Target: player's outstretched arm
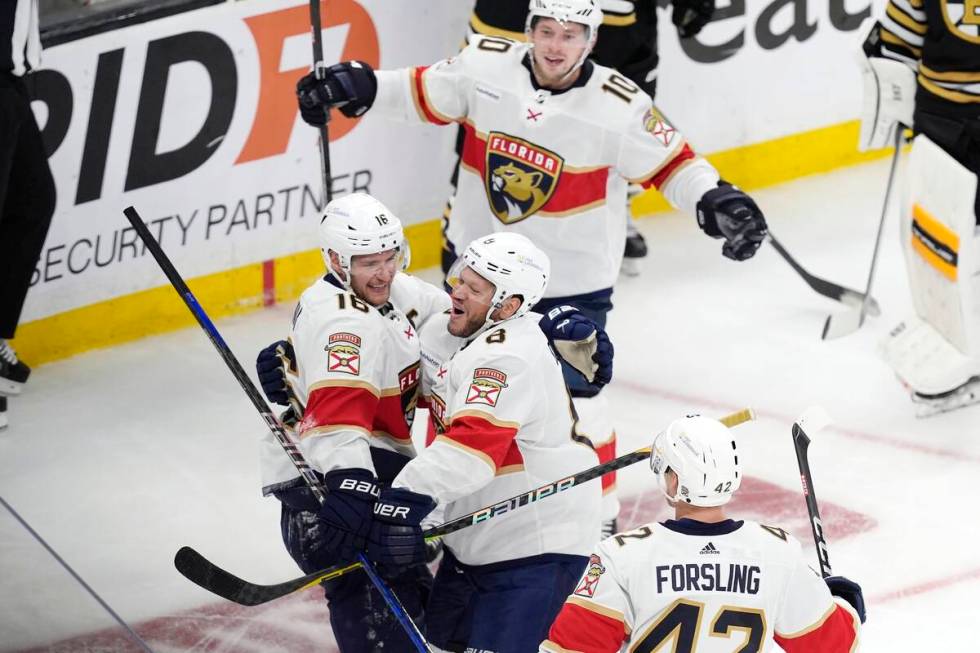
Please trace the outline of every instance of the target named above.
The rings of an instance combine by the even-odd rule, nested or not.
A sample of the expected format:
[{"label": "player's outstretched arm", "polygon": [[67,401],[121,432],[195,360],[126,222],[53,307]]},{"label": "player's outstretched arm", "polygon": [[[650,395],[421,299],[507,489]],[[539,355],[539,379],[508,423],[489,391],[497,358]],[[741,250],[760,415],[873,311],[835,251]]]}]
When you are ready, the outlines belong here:
[{"label": "player's outstretched arm", "polygon": [[338,63],[324,69],[322,77],[318,79],[313,71],[299,80],[296,91],[300,112],[304,121],[313,126],[321,127],[327,123],[327,111],[332,108],[338,108],[343,115],[351,118],[363,115],[373,104],[377,91],[377,82],[373,69],[367,64],[358,60]]},{"label": "player's outstretched arm", "polygon": [[767,226],[764,216],[752,198],[736,187],[722,180],[718,182],[718,187],[707,191],[697,203],[697,214],[698,224],[705,233],[714,238],[725,238],[721,253],[726,257],[738,261],[745,260],[753,256],[767,236]]}]

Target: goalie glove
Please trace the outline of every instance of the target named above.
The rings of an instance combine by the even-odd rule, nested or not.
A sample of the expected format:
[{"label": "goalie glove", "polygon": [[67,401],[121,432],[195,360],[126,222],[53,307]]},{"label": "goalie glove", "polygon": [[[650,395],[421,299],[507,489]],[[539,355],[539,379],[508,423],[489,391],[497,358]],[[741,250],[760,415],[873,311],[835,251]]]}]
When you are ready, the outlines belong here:
[{"label": "goalie glove", "polygon": [[894,142],[895,130],[912,126],[917,84],[915,71],[911,66],[885,56],[880,36],[881,24],[876,22],[863,45],[863,52],[857,55],[862,74],[863,92],[860,134],[858,148],[860,152],[889,147]]},{"label": "goalie glove", "polygon": [[299,80],[296,91],[300,112],[305,122],[316,127],[323,127],[328,122],[327,109],[338,108],[344,116],[351,118],[363,115],[373,104],[377,90],[377,81],[373,70],[368,64],[358,61],[337,63],[322,70],[322,79],[316,77],[315,71],[306,75]]},{"label": "goalie glove", "polygon": [[563,305],[552,309],[539,320],[539,326],[563,360],[584,376],[597,390],[609,383],[612,379],[614,348],[605,330],[580,312],[576,307]]}]

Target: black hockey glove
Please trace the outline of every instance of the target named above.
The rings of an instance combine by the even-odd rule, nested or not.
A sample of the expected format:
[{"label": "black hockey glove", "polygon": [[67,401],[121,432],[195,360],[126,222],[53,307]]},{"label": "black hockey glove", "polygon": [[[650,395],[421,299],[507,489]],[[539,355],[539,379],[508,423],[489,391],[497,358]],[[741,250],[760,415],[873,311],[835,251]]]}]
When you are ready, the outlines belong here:
[{"label": "black hockey glove", "polygon": [[323,531],[323,548],[343,561],[355,560],[357,554],[365,549],[372,522],[372,513],[379,490],[374,474],[369,470],[358,468],[349,468],[328,472],[324,477],[324,485],[328,492],[325,502],[319,508],[318,517],[325,527]]},{"label": "black hockey glove", "polygon": [[377,81],[373,70],[368,64],[358,61],[352,61],[335,64],[324,69],[322,79],[317,79],[313,72],[302,77],[297,84],[297,95],[300,112],[305,122],[316,127],[321,127],[327,123],[327,109],[338,108],[342,114],[350,118],[360,116],[370,108],[375,98],[377,90]]},{"label": "black hockey glove", "polygon": [[850,604],[858,615],[862,624],[866,621],[866,613],[862,590],[859,584],[843,576],[831,576],[824,579],[832,595],[842,598]]},{"label": "black hockey glove", "polygon": [[256,362],[257,375],[265,395],[270,402],[280,405],[287,406],[291,405],[292,394],[286,383],[285,370],[289,369],[295,372],[296,368],[294,348],[288,341],[281,340],[271,344],[259,352]]},{"label": "black hockey glove", "polygon": [[724,238],[726,242],[722,248],[723,255],[733,260],[741,261],[752,257],[765,239],[768,233],[765,219],[754,200],[736,187],[724,181],[719,181],[719,186],[705,193],[696,205],[698,224],[704,232],[714,238]]},{"label": "black hockey glove", "polygon": [[673,0],[672,22],[676,27],[680,38],[689,38],[699,33],[706,24],[710,22],[715,10],[715,0]]},{"label": "black hockey glove", "polygon": [[539,320],[539,327],[551,342],[562,359],[583,375],[590,384],[598,390],[610,382],[612,378],[614,349],[605,330],[583,314],[575,306],[563,305],[552,309]]},{"label": "black hockey glove", "polygon": [[427,558],[427,550],[421,527],[421,520],[435,508],[436,504],[431,497],[401,488],[389,488],[383,490],[374,508],[374,518],[368,538],[367,555],[385,571],[391,572],[410,566],[425,563]]}]

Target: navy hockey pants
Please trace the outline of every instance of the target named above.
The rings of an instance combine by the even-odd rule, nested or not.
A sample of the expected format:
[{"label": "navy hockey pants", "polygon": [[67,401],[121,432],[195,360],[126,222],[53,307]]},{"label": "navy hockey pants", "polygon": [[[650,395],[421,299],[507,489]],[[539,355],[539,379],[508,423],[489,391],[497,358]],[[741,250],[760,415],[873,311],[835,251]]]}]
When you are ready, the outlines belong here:
[{"label": "navy hockey pants", "polygon": [[[363,570],[356,570],[321,584],[328,604],[330,623],[341,653],[374,653],[411,652],[415,647]],[[282,503],[281,532],[286,549],[305,574],[344,562],[323,552],[320,530],[323,526],[317,516],[318,502],[300,480],[290,488],[279,488],[273,492]],[[409,615],[420,629],[425,628],[425,607],[432,584],[432,575],[425,565],[405,569],[394,575],[382,574],[385,581],[401,602]],[[383,483],[389,483],[409,459],[397,454],[372,448],[371,452],[375,470]]]},{"label": "navy hockey pants", "polygon": [[472,650],[490,653],[536,653],[568,595],[572,592],[588,561],[588,557],[560,554],[547,554],[487,565],[473,566],[460,564],[448,549],[444,549],[444,555],[435,579],[427,611],[427,630],[429,642],[443,650],[457,652]]},{"label": "navy hockey pants", "polygon": [[[336,640],[342,653],[406,652],[413,651],[414,647],[407,635],[363,570],[356,570],[321,584],[328,604],[330,622]],[[318,551],[320,522],[315,512],[295,509],[282,503],[281,524],[283,539],[288,551],[304,573],[310,573],[343,562]],[[405,570],[394,576],[384,576],[385,581],[402,603],[409,615],[421,629],[425,626],[425,606],[432,583],[432,577],[427,567],[420,565]]]}]

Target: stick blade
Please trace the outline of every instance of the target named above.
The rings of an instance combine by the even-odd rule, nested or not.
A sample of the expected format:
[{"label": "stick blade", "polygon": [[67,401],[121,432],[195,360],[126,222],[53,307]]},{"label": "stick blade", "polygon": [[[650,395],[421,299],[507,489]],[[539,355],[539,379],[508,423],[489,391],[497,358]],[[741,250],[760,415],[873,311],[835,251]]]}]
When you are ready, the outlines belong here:
[{"label": "stick blade", "polygon": [[824,408],[820,406],[810,406],[801,416],[794,425],[794,437],[797,431],[801,432],[805,436],[811,436],[834,423],[832,419]]},{"label": "stick blade", "polygon": [[[841,302],[850,307],[860,309],[864,301],[865,294],[854,290],[843,288],[839,298]],[[869,297],[866,312],[867,315],[871,315],[877,317],[881,315],[880,305],[873,297]]]},{"label": "stick blade", "polygon": [[861,318],[861,311],[860,306],[858,308],[847,311],[848,312],[829,314],[825,322],[821,336],[822,340],[836,339],[848,335],[855,332],[859,329],[863,322]]}]

